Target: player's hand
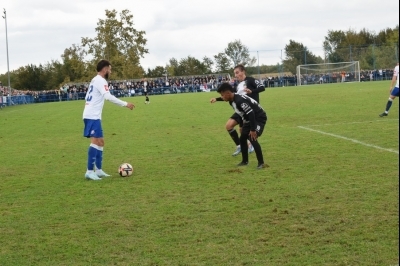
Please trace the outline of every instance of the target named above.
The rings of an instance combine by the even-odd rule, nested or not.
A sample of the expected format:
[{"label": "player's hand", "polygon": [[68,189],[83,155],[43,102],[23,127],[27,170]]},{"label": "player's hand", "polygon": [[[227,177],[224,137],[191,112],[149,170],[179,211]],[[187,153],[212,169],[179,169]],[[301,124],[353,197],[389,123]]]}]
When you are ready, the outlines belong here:
[{"label": "player's hand", "polygon": [[212,98],[210,101],[210,103],[215,103],[217,101],[216,98]]},{"label": "player's hand", "polygon": [[253,92],[251,90],[246,88],[244,91],[248,94],[251,94]]},{"label": "player's hand", "polygon": [[126,107],[130,109],[131,111],[134,107],[135,109],[135,105],[131,103],[127,103]]},{"label": "player's hand", "polygon": [[254,141],[256,141],[258,137],[257,132],[255,131],[250,131],[249,135],[251,140]]}]

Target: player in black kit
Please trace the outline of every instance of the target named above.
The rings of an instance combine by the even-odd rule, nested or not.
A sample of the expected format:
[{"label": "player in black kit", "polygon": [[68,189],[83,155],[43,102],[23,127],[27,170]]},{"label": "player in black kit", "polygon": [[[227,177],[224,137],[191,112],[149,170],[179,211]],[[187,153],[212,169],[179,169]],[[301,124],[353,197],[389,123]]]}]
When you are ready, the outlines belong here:
[{"label": "player in black kit", "polygon": [[261,169],[269,166],[264,162],[263,155],[260,144],[257,140],[262,134],[267,120],[267,116],[265,112],[258,102],[246,95],[242,95],[235,93],[233,87],[227,83],[223,83],[217,90],[223,100],[229,102],[234,109],[236,114],[240,116],[243,122],[240,138],[239,137],[242,156],[242,161],[237,166],[247,166],[249,162],[247,139],[253,145],[258,161],[257,169]]},{"label": "player in black kit", "polygon": [[[236,93],[242,95],[246,95],[250,97],[259,102],[259,93],[265,91],[265,88],[263,84],[257,80],[251,77],[247,77],[246,74],[245,67],[240,64],[234,68],[234,72],[236,79],[240,82],[236,88]],[[236,156],[241,152],[240,140],[239,142],[239,136],[235,128],[236,124],[237,125],[241,126],[242,123],[241,118],[237,113],[234,113],[227,122],[225,127],[234,142],[237,146],[235,152],[231,155]],[[216,98],[212,98],[209,102],[213,103],[217,101],[222,101],[224,100],[220,97]],[[250,144],[249,151],[252,152],[253,148]]]}]

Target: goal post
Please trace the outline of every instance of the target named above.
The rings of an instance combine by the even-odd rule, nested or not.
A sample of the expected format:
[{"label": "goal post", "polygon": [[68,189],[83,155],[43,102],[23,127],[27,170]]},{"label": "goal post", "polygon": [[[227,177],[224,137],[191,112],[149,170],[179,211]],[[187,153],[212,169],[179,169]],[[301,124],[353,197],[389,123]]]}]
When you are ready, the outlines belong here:
[{"label": "goal post", "polygon": [[329,63],[317,64],[299,65],[296,67],[297,85],[299,86],[304,85],[321,84],[330,83],[353,82],[360,82],[360,66],[359,61],[354,61],[350,62]]}]

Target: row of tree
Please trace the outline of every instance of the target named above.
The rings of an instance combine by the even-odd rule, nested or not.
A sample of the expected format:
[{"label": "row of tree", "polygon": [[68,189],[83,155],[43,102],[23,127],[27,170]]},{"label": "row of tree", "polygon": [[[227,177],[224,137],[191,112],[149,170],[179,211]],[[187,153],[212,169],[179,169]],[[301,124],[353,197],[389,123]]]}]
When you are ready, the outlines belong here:
[{"label": "row of tree", "polygon": [[[346,31],[338,30],[329,30],[322,45],[324,56],[316,55],[301,43],[291,39],[284,49],[285,56],[280,63],[276,64],[256,66],[256,57],[251,57],[248,47],[239,40],[231,41],[223,51],[218,53],[211,58],[206,56],[201,59],[189,56],[180,59],[172,58],[163,66],[158,66],[144,70],[140,64],[140,59],[147,55],[145,32],[134,29],[133,16],[129,10],[123,10],[119,13],[115,10],[105,10],[105,19],[98,19],[95,38],[82,38],[81,42],[65,49],[61,56],[61,60],[54,60],[45,64],[23,66],[10,73],[12,87],[16,89],[39,90],[56,89],[66,83],[88,82],[93,76],[96,63],[99,59],[105,58],[111,61],[113,65],[113,79],[117,80],[149,77],[197,75],[216,73],[232,73],[233,67],[240,63],[246,65],[249,74],[264,73],[290,72],[295,73],[297,65],[341,62],[360,61],[361,69],[374,69],[378,67],[391,68],[398,58],[399,26],[382,30],[377,34],[365,29],[357,31],[350,29]],[[7,73],[0,75],[0,81],[3,85],[7,84]]]},{"label": "row of tree", "polygon": [[371,32],[364,28],[358,32],[351,29],[347,31],[337,30],[329,30],[327,35],[323,43],[323,47],[324,57],[318,56],[313,53],[305,46],[301,43],[291,40],[285,47],[286,58],[283,62],[285,70],[294,73],[297,65],[329,63],[343,62],[360,61],[360,65],[361,69],[392,68],[398,60],[399,50],[399,25],[394,28],[389,28],[382,30],[377,34]]},{"label": "row of tree", "polygon": [[229,43],[227,47],[224,51],[219,53],[212,58],[205,56],[200,60],[190,55],[179,60],[175,58],[171,58],[165,66],[157,66],[152,69],[150,68],[145,72],[144,77],[160,77],[166,74],[170,76],[200,75],[214,73],[224,73],[231,72],[234,66],[240,63],[249,66],[253,66],[256,61],[255,57],[250,57],[250,53],[248,47],[243,44],[240,40],[236,40]]}]

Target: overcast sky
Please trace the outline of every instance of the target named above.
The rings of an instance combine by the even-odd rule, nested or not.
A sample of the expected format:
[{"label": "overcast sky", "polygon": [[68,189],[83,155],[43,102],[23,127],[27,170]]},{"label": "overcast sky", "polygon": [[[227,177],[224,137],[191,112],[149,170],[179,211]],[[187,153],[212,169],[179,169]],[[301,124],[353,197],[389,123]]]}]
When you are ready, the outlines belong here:
[{"label": "overcast sky", "polygon": [[[188,0],[184,1],[172,0],[78,0],[5,0],[1,2],[0,8],[5,8],[7,13],[10,71],[25,65],[45,63],[54,59],[60,59],[64,49],[81,42],[81,37],[94,37],[96,24],[99,18],[105,18],[105,9],[114,9],[118,11],[129,9],[133,15],[136,29],[146,31],[148,53],[140,62],[145,69],[166,64],[171,57],[179,59],[190,55],[200,59],[206,56],[210,57],[224,50],[228,43],[239,38],[257,58],[258,50],[260,64],[275,64],[279,59],[282,50],[290,39],[303,43],[315,54],[321,53],[323,40],[329,30],[347,30],[351,28],[358,31],[364,28],[377,32],[388,27],[393,28],[399,23],[399,1],[357,0],[338,0],[334,1],[318,0],[299,1],[295,0],[249,0],[243,1],[233,0],[229,1],[221,0]],[[0,73],[6,73],[7,67],[5,23],[2,19],[0,26]]]}]

